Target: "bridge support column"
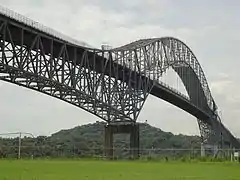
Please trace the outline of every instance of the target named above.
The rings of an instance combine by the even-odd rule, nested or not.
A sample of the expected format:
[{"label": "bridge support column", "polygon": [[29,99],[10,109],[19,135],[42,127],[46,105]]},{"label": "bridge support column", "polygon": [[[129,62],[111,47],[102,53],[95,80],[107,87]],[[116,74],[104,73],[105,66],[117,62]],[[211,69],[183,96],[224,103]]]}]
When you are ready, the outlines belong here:
[{"label": "bridge support column", "polygon": [[116,124],[107,124],[105,127],[105,154],[106,158],[111,159],[115,158],[114,157],[113,144],[113,140],[114,134],[130,134],[130,155],[132,159],[138,159],[139,157],[139,124],[135,123],[123,124],[114,123]]},{"label": "bridge support column", "polygon": [[104,143],[105,143],[104,147],[105,155],[107,158],[113,158],[113,134],[112,127],[108,125],[106,125],[105,128],[105,138]]},{"label": "bridge support column", "polygon": [[130,158],[137,159],[139,158],[139,124],[135,124],[131,127],[130,131],[131,129],[130,136],[130,148],[131,152],[130,153],[132,157]]},{"label": "bridge support column", "polygon": [[201,157],[205,157],[205,148],[203,143],[201,143]]}]

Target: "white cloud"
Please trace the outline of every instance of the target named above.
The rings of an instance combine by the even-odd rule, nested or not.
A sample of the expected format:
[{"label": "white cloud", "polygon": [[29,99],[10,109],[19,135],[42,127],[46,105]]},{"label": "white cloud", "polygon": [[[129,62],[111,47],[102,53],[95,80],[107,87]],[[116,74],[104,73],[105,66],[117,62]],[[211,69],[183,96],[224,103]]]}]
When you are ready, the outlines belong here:
[{"label": "white cloud", "polygon": [[227,91],[230,91],[228,90],[232,91],[233,89],[232,90],[233,86],[235,89],[234,84],[235,83],[231,81],[231,80],[219,80],[221,81],[216,81],[211,83],[211,88],[214,92],[222,95],[226,94],[227,96]]},{"label": "white cloud", "polygon": [[220,73],[219,76],[219,80],[213,81],[210,86],[212,91],[217,94],[221,96],[225,97],[226,101],[231,105],[231,103],[239,103],[240,106],[240,94],[238,93],[239,91],[240,86],[239,83],[236,82],[228,75],[224,73]]}]

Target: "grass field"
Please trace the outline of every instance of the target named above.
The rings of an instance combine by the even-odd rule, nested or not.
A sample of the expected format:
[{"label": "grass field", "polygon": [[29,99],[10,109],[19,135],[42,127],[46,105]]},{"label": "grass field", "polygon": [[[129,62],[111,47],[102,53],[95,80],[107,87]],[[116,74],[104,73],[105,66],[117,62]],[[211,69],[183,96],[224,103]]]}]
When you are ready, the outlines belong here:
[{"label": "grass field", "polygon": [[193,180],[235,180],[240,179],[240,164],[226,163],[191,163],[169,162],[109,162],[105,161],[69,160],[35,160],[23,161],[12,160],[14,161],[6,160],[0,160],[0,180],[157,180],[161,179],[166,180]]}]

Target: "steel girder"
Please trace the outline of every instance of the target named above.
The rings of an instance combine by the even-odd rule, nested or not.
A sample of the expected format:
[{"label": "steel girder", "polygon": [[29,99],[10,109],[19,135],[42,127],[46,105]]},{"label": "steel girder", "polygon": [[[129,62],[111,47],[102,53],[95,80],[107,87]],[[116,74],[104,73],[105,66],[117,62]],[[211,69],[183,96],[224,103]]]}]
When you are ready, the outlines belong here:
[{"label": "steel girder", "polygon": [[[194,75],[197,77],[197,82],[192,82],[194,86],[198,83],[201,85],[194,91],[198,91],[197,94],[191,96],[197,96],[201,90],[203,92],[204,97],[200,97],[195,99],[187,97],[194,105],[200,108],[206,108],[204,107],[199,107],[200,100],[205,97],[206,104],[203,105],[207,106],[213,112],[215,112],[217,108],[210,91],[206,78],[202,69],[194,54],[192,52],[184,43],[177,39],[170,37],[162,37],[164,38],[143,39],[115,49],[111,50],[115,61],[153,80],[157,83],[163,84],[162,83],[160,78],[163,72],[165,72],[171,66],[178,74],[183,81],[186,88],[191,83],[191,76]],[[191,91],[191,89],[187,90],[189,95],[196,93]],[[180,67],[185,67],[182,71],[177,69]],[[186,76],[185,81],[183,76]],[[192,71],[192,73],[187,71]]]},{"label": "steel girder", "polygon": [[217,130],[214,129],[213,122],[218,121],[217,114],[217,107],[213,99],[206,79],[203,71],[193,52],[182,42],[172,37],[148,39],[140,40],[121,47],[106,51],[95,49],[81,47],[73,43],[57,38],[28,25],[20,23],[2,16],[0,19],[0,79],[33,89],[55,97],[68,102],[84,109],[109,122],[122,121],[128,121],[135,122],[145,101],[155,83],[164,84],[159,80],[162,74],[167,68],[172,67],[182,80],[188,93],[189,97],[185,96],[179,92],[175,91],[179,96],[179,94],[200,109],[209,114],[209,121],[203,120],[198,120],[201,134],[204,139],[210,139],[208,134],[216,134]]},{"label": "steel girder", "polygon": [[127,74],[133,77],[140,83],[136,84],[131,83],[131,79],[127,80],[120,80],[120,74],[122,78],[127,77],[123,69],[121,73],[116,64],[112,64],[110,60],[106,60],[104,52],[97,50],[87,50],[72,46],[64,42],[43,36],[41,33],[33,32],[29,35],[29,30],[22,27],[15,26],[3,20],[0,23],[0,49],[0,79],[33,89],[55,97],[68,102],[82,108],[87,111],[92,113],[108,122],[115,121],[135,121],[149,93],[152,86],[145,77],[145,80],[133,73]]},{"label": "steel girder", "polygon": [[[160,76],[161,77],[162,73],[166,71],[169,67],[173,68],[181,79],[187,91],[189,96],[184,98],[189,100],[192,104],[192,105],[197,107],[207,114],[209,118],[207,119],[198,119],[197,123],[198,122],[203,143],[208,144],[213,144],[219,143],[219,139],[222,129],[224,132],[224,128],[219,128],[221,123],[218,118],[217,107],[211,94],[206,78],[202,69],[196,57],[187,45],[181,41],[175,38],[169,37],[162,37],[164,38],[143,39],[112,50],[111,51],[116,62],[121,64],[151,79],[156,83],[162,84]],[[177,95],[181,93],[176,91]],[[232,136],[226,133],[226,136]],[[181,94],[182,98],[185,96]],[[229,140],[229,137],[225,138]]]}]

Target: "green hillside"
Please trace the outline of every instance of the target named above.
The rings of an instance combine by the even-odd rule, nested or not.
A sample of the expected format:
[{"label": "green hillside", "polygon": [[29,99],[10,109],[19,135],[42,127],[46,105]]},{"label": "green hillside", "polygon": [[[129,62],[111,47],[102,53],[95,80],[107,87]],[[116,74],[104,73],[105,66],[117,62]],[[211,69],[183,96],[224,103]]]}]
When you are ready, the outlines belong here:
[{"label": "green hillside", "polygon": [[[22,157],[26,156],[29,157],[32,153],[36,157],[67,157],[92,156],[94,155],[99,156],[103,155],[104,125],[106,125],[102,122],[97,122],[97,123],[80,126],[70,129],[66,130],[62,130],[48,137],[40,136],[34,139],[26,137],[22,139]],[[188,149],[192,148],[199,149],[200,147],[200,138],[196,136],[175,135],[169,132],[165,132],[158,128],[151,126],[148,124],[140,124],[140,148],[143,149],[140,154],[147,154],[150,152],[145,149],[157,149],[161,148],[164,149],[168,148],[179,149]],[[0,139],[0,157],[16,157],[18,150],[18,139],[17,138],[13,139]],[[129,135],[115,135],[114,140],[115,154],[119,156],[128,154],[128,150],[122,150],[129,148]],[[177,153],[183,153],[182,151]]]}]

